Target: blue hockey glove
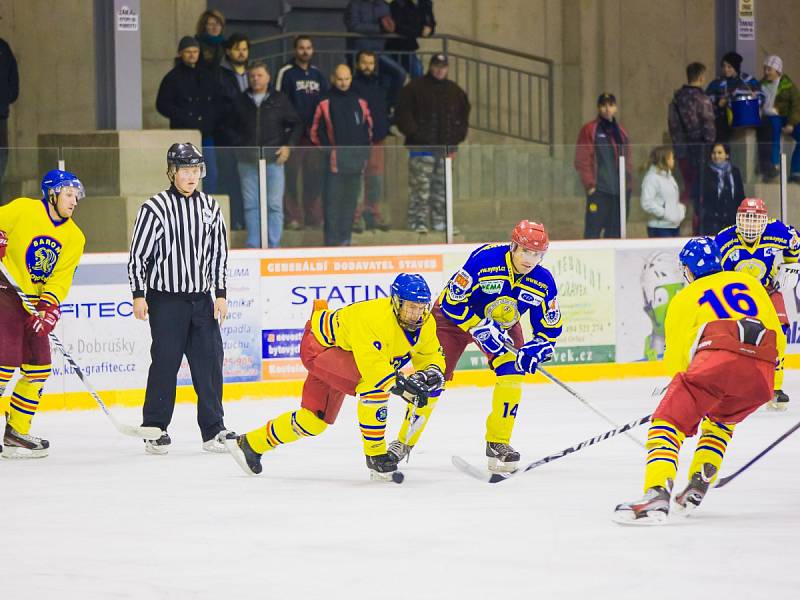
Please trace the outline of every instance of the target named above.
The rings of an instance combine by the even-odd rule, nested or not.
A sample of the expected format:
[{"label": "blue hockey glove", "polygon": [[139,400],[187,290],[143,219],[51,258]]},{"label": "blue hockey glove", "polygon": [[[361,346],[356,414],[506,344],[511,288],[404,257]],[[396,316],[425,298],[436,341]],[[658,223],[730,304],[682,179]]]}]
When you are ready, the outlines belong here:
[{"label": "blue hockey glove", "polygon": [[517,368],[521,371],[533,374],[536,370],[538,364],[550,360],[553,354],[553,344],[539,337],[534,337],[533,339],[522,346],[517,353],[516,362]]},{"label": "blue hockey glove", "polygon": [[469,332],[480,349],[486,353],[491,354],[500,354],[506,351],[506,344],[514,345],[510,337],[494,320],[486,318],[470,329]]}]

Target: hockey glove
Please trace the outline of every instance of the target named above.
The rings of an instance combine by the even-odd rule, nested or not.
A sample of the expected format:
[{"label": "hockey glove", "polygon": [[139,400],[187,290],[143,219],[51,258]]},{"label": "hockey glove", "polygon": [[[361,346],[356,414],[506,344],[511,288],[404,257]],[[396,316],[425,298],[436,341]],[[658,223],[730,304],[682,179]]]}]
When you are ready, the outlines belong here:
[{"label": "hockey glove", "polygon": [[45,336],[52,332],[61,314],[59,306],[45,302],[40,300],[36,307],[37,314],[29,316],[26,325],[36,336]]},{"label": "hockey glove", "polygon": [[553,354],[553,343],[538,337],[534,337],[533,339],[522,346],[517,353],[516,361],[516,365],[519,370],[527,373],[534,374],[538,364],[550,360]]},{"label": "hockey glove", "polygon": [[429,395],[428,386],[426,382],[426,376],[424,372],[418,371],[406,377],[400,373],[397,374],[395,385],[390,390],[390,392],[401,397],[407,402],[421,408],[427,405]]},{"label": "hockey glove", "polygon": [[438,366],[433,365],[421,372],[425,375],[425,378],[429,395],[443,388],[445,383],[444,375]]},{"label": "hockey glove", "polygon": [[0,261],[4,258],[6,253],[8,242],[8,238],[6,232],[0,229]]},{"label": "hockey glove", "polygon": [[493,319],[485,318],[469,330],[475,342],[483,352],[490,354],[503,354],[506,350],[506,344],[514,345],[509,335],[504,331],[500,327]]}]

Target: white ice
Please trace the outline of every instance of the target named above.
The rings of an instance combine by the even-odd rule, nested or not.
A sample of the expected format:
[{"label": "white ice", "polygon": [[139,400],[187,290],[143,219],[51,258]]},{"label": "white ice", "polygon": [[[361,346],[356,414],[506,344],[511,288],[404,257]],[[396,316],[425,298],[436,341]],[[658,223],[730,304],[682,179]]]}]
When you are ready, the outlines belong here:
[{"label": "white ice", "polygon": [[[140,441],[119,436],[100,411],[52,412],[36,416],[34,432],[52,440],[52,456],[40,461],[0,461],[3,516],[0,526],[0,587],[3,599],[26,598],[406,599],[663,598],[796,598],[800,596],[800,471],[800,432],[787,440],[727,487],[711,491],[695,516],[660,527],[623,527],[609,521],[615,503],[640,497],[644,450],[625,437],[613,438],[495,486],[470,479],[450,466],[452,453],[483,465],[483,436],[490,395],[489,388],[456,388],[446,393],[410,463],[404,465],[405,484],[368,482],[352,398],[347,401],[337,423],[319,438],[303,440],[264,456],[264,475],[247,478],[229,456],[202,453],[193,405],[178,405],[170,432],[174,443],[167,457],[145,455]],[[611,428],[606,423],[553,384],[526,385],[513,441],[527,463]],[[786,414],[759,411],[737,429],[722,471],[729,474],[797,421],[800,404],[800,374],[789,373],[786,388],[794,400]],[[649,397],[656,379],[574,384],[577,390],[613,419],[623,423],[651,412],[655,402]],[[226,406],[226,425],[243,433],[298,403],[290,399],[233,402]],[[396,434],[403,401],[392,399],[389,432]],[[139,410],[115,409],[119,420],[138,424]],[[688,441],[681,456],[685,471],[695,442]]]}]

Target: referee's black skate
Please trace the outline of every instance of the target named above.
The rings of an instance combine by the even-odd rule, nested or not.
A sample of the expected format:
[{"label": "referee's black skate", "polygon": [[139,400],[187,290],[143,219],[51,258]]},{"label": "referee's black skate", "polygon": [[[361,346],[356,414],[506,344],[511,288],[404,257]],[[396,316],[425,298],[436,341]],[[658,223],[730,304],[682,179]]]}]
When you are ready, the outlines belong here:
[{"label": "referee's black skate", "polygon": [[680,515],[689,516],[692,512],[698,508],[708,490],[713,479],[717,472],[717,468],[713,465],[709,463],[704,463],[699,471],[693,474],[687,487],[679,494],[674,498],[674,512]]},{"label": "referee's black skate", "polygon": [[47,457],[49,453],[49,441],[29,434],[23,434],[14,429],[11,425],[7,423],[4,431],[2,451],[2,457],[8,459],[18,459],[41,458]]},{"label": "referee's black skate", "polygon": [[261,462],[262,454],[255,451],[249,443],[245,434],[232,438],[225,439],[224,443],[229,452],[236,462],[245,473],[252,476],[260,474],[263,469]]},{"label": "referee's black skate", "polygon": [[388,453],[374,456],[366,456],[366,463],[370,473],[370,480],[387,481],[392,481],[392,475],[397,469],[397,461],[393,454]]},{"label": "referee's black skate", "polygon": [[486,455],[488,459],[488,469],[493,472],[506,473],[512,472],[516,470],[520,459],[520,454],[516,451],[509,444],[497,442],[486,442]]}]

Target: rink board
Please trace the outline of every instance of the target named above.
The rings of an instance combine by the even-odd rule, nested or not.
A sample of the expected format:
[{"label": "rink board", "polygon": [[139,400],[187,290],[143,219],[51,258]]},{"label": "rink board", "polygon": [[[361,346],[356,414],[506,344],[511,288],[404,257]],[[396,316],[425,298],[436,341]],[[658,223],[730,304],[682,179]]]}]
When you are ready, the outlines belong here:
[{"label": "rink board", "polygon": [[[315,299],[325,298],[333,309],[357,301],[388,296],[391,282],[399,271],[422,273],[436,295],[477,246],[471,245],[259,250],[235,250],[230,253],[228,276],[229,317],[223,325],[225,400],[299,395],[305,371],[299,359],[299,340]],[[603,240],[552,243],[543,264],[553,272],[559,289],[559,301],[565,324],[553,361],[546,366],[552,374],[566,381],[587,381],[633,377],[649,377],[665,375],[656,344],[647,345],[658,317],[644,305],[664,306],[681,282],[676,253],[684,240],[666,240]],[[134,319],[127,277],[127,254],[86,254],[76,273],[75,282],[62,307],[63,317],[55,331],[108,404],[140,406],[150,364],[150,332],[148,324]],[[53,375],[48,382],[41,409],[90,408],[94,405],[77,376],[67,370],[61,356],[53,352]],[[491,385],[493,377],[482,354],[471,345],[460,362],[454,385]],[[793,290],[784,295],[792,322],[786,368],[800,368],[800,347],[796,344],[799,302]],[[189,369],[185,359],[178,373],[178,401],[194,401]],[[539,375],[529,378],[531,382],[546,381]]]}]

